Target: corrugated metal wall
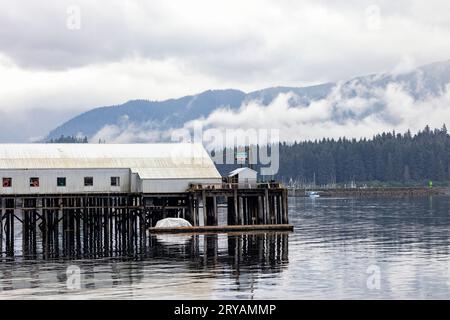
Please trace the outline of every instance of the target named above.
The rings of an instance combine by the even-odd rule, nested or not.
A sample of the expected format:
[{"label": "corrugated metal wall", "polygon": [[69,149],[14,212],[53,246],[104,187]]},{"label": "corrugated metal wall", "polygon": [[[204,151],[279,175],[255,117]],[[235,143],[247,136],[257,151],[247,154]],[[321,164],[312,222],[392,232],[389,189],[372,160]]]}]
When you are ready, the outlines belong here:
[{"label": "corrugated metal wall", "polygon": [[249,169],[247,170],[242,170],[238,175],[238,182],[241,183],[256,183],[257,179],[257,172],[253,170]]},{"label": "corrugated metal wall", "polygon": [[[189,187],[190,183],[220,184],[222,179],[140,179],[139,175],[135,173],[131,173],[129,169],[49,169],[11,170],[0,170],[0,179],[7,178],[12,178],[12,187],[4,187],[0,184],[0,190],[1,194],[40,194],[102,192],[100,193],[115,192],[133,192],[156,193],[178,193],[185,192]],[[57,177],[66,177],[66,187],[57,187]],[[84,177],[93,177],[93,187],[88,187],[84,186]],[[30,187],[30,178],[39,177],[39,187]],[[120,177],[120,186],[116,187],[111,185],[111,177]]]},{"label": "corrugated metal wall", "polygon": [[[130,169],[51,169],[11,170],[0,170],[0,179],[7,178],[12,178],[12,186],[7,188],[0,186],[1,194],[21,194],[38,193],[42,194],[59,193],[72,193],[95,192],[130,192]],[[30,187],[30,177],[39,177],[39,187]],[[66,187],[57,187],[57,177],[66,177]],[[84,187],[84,177],[93,177],[93,187]],[[111,186],[111,177],[120,177],[120,186]]]}]

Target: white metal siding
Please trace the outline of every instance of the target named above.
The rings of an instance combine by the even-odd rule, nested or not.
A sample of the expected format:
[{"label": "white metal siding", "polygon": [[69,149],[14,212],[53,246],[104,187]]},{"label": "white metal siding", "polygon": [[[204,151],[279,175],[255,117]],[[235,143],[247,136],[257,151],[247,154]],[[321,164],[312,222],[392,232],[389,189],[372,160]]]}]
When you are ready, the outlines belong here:
[{"label": "white metal siding", "polygon": [[142,192],[142,182],[137,173],[130,173],[130,191],[133,192]]},{"label": "white metal siding", "polygon": [[[103,192],[130,192],[130,169],[57,169],[53,170],[49,169],[32,169],[30,170],[0,170],[0,179],[5,177],[12,178],[12,187],[6,189],[0,184],[1,193],[6,194],[21,194],[38,193],[42,194],[65,193]],[[93,187],[84,187],[84,177],[93,176]],[[39,187],[30,187],[30,177],[39,177]],[[57,177],[66,177],[66,187],[57,187]],[[112,176],[120,177],[120,186],[116,187],[110,185]]]},{"label": "white metal siding", "polygon": [[257,172],[253,170],[249,169],[250,170],[245,170],[241,171],[238,175],[238,182],[241,183],[255,183],[257,179]]}]

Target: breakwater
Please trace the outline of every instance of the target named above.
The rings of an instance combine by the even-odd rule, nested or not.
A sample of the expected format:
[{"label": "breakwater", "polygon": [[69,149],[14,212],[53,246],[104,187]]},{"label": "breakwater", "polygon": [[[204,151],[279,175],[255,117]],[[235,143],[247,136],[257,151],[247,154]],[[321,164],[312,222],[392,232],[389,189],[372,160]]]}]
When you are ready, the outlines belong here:
[{"label": "breakwater", "polygon": [[394,197],[415,196],[419,196],[442,195],[446,194],[450,195],[450,188],[437,188],[415,187],[387,187],[383,188],[335,188],[331,189],[329,188],[325,189],[321,188],[307,189],[288,189],[288,195],[292,197],[307,197],[307,191],[315,191],[322,197]]}]

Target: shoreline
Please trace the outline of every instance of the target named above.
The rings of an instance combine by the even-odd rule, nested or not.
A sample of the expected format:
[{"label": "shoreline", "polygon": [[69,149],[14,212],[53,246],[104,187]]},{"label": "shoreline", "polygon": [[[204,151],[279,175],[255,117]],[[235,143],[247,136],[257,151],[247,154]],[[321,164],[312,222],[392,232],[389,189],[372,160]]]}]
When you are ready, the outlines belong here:
[{"label": "shoreline", "polygon": [[[333,189],[313,188],[306,189],[306,191],[314,191],[319,193],[320,197],[391,197],[395,197],[412,196],[417,197],[435,195],[450,195],[450,188],[434,187],[435,188],[421,187],[385,187],[383,188],[337,188]],[[288,189],[288,197],[308,197],[305,193],[305,189]]]}]

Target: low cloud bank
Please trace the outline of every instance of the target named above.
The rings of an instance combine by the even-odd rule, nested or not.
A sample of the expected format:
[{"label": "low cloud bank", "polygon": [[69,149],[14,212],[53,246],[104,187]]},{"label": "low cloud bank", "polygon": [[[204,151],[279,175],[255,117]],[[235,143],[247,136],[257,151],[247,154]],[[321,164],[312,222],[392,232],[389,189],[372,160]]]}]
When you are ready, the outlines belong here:
[{"label": "low cloud bank", "polygon": [[450,90],[449,85],[438,95],[430,95],[420,99],[414,98],[410,91],[402,85],[397,83],[391,83],[382,88],[369,88],[356,82],[354,83],[338,84],[326,98],[312,102],[308,105],[301,105],[299,97],[292,93],[280,94],[268,105],[263,105],[256,100],[245,103],[237,111],[225,107],[216,110],[208,116],[188,122],[182,128],[160,129],[156,123],[131,123],[126,120],[116,124],[107,125],[100,130],[91,138],[91,142],[96,142],[100,139],[110,143],[143,142],[152,142],[164,140],[169,140],[174,136],[180,137],[181,133],[192,132],[197,128],[203,128],[203,136],[209,137],[215,134],[229,130],[255,129],[257,131],[274,129],[279,131],[279,141],[293,142],[295,141],[345,137],[352,138],[371,137],[375,134],[385,131],[391,131],[404,132],[408,130],[415,132],[429,125],[433,127],[440,127],[450,119]]}]

